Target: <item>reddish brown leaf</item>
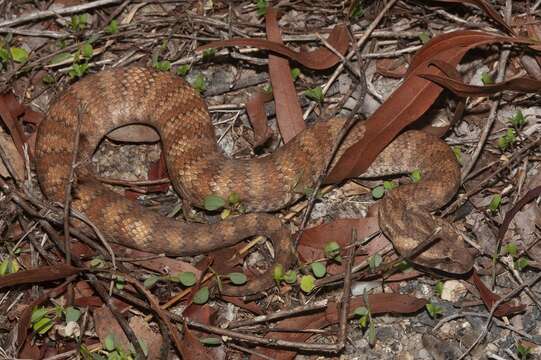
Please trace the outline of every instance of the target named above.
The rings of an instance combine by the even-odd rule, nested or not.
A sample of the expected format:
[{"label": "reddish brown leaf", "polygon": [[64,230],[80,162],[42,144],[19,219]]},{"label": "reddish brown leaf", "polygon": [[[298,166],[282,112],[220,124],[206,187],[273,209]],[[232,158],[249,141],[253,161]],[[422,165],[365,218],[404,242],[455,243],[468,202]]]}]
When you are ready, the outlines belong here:
[{"label": "reddish brown leaf", "polygon": [[[319,48],[311,51],[302,51],[296,52],[283,45],[268,40],[258,39],[231,39],[212,42],[200,47],[195,50],[200,51],[211,48],[217,48],[233,46],[250,46],[271,51],[296,61],[306,67],[317,70],[321,70],[329,68],[337,64],[341,59],[331,51],[324,47]],[[346,52],[349,45],[349,39],[346,26],[342,25],[337,25],[332,31],[327,39],[327,43],[329,44],[342,55]]]},{"label": "reddish brown leaf", "polygon": [[[335,241],[343,248],[350,243],[353,229],[356,230],[358,239],[364,238],[380,230],[377,217],[368,217],[370,218],[350,219],[339,219],[311,228],[304,230],[297,249],[299,255],[303,261],[308,262],[324,258],[324,249],[326,244],[331,241]],[[362,247],[362,251],[368,256],[372,255],[386,246],[390,244],[385,236],[380,235],[373,239],[366,245]],[[329,273],[333,274],[343,272],[343,265],[333,264],[328,269]]]},{"label": "reddish brown leaf", "polygon": [[103,305],[102,307],[98,308],[93,311],[93,316],[96,334],[97,334],[99,338],[102,345],[105,344],[105,339],[109,336],[114,336],[115,345],[125,351],[129,350],[129,341],[121,327],[116,320],[113,314],[107,306]]},{"label": "reddish brown leaf", "polygon": [[492,5],[484,0],[436,0],[439,2],[454,3],[471,4],[476,6],[485,11],[486,14],[497,23],[510,34],[513,35],[515,34],[513,30],[505,21],[500,15],[492,6]]},{"label": "reddish brown leaf", "polygon": [[193,334],[192,330],[191,330],[186,327],[184,329],[184,335],[181,350],[181,354],[183,359],[188,360],[210,360],[214,359],[210,351],[204,347],[197,337]]},{"label": "reddish brown leaf", "polygon": [[418,76],[418,74],[440,74],[440,70],[428,64],[435,60],[442,60],[456,66],[468,50],[474,47],[496,42],[529,43],[531,41],[473,31],[455,31],[434,38],[418,51],[412,62],[406,79],[403,83],[366,122],[367,131],[363,139],[346,150],[325,181],[329,183],[334,183],[361,174],[370,164],[381,151],[403,128],[416,120],[429,109],[442,91],[441,87]]},{"label": "reddish brown leaf", "polygon": [[[385,313],[414,313],[422,309],[427,304],[426,300],[413,297],[408,295],[400,294],[384,293],[386,294],[372,294],[368,296],[371,311],[373,315]],[[277,327],[284,329],[319,329],[338,322],[338,318],[337,307],[335,303],[330,303],[325,312],[322,311],[314,314],[289,318],[278,322]],[[264,337],[269,338],[293,341],[305,341],[313,335],[309,333],[302,333],[270,332]],[[293,359],[296,353],[291,351],[273,349],[258,347],[256,351],[263,354],[278,360],[286,360]],[[364,306],[364,302],[362,298],[351,298],[349,319],[353,317],[355,309],[360,306]],[[258,360],[257,356],[252,356],[251,359]]]},{"label": "reddish brown leaf", "polygon": [[[269,74],[275,99],[276,117],[279,129],[284,143],[288,142],[305,128],[302,110],[295,88],[288,59],[278,56],[269,54]],[[278,26],[277,13],[273,8],[268,8],[266,16],[266,30],[268,40],[283,45],[280,30]]]},{"label": "reddish brown leaf", "polygon": [[0,117],[5,125],[9,130],[15,144],[20,155],[24,158],[24,154],[23,147],[25,140],[23,129],[17,119],[23,112],[24,114],[24,109],[22,105],[18,103],[16,98],[12,93],[8,93],[0,96]]},{"label": "reddish brown leaf", "polygon": [[246,104],[246,110],[251,124],[254,131],[254,142],[253,146],[256,147],[263,145],[272,135],[272,131],[268,125],[267,116],[265,110],[265,103],[272,100],[273,97],[271,93],[266,92],[262,90],[258,90],[249,100]]},{"label": "reddish brown leaf", "polygon": [[163,274],[170,273],[189,272],[193,272],[198,279],[201,275],[201,271],[197,268],[189,263],[176,259],[168,257],[161,257],[142,260],[134,260],[139,258],[144,259],[144,258],[155,257],[156,254],[146,252],[129,248],[115,244],[110,244],[116,254],[120,256],[134,259],[132,263],[136,264],[150,270]]},{"label": "reddish brown leaf", "polygon": [[5,275],[0,277],[0,289],[6,287],[15,286],[13,285],[29,284],[52,281],[65,278],[78,273],[83,270],[66,264],[59,264],[54,266],[45,266],[35,269],[27,270]]},{"label": "reddish brown leaf", "polygon": [[376,71],[381,75],[386,77],[395,78],[399,78],[399,79],[403,78],[407,71],[406,65],[403,59],[391,59],[386,58],[382,59],[378,59],[376,62]]},{"label": "reddish brown leaf", "polygon": [[262,315],[264,313],[260,306],[258,305],[254,302],[244,302],[241,298],[237,297],[222,295],[220,295],[220,298],[225,301],[233,304],[241,308],[251,312],[254,314],[258,315]]},{"label": "reddish brown leaf", "polygon": [[501,91],[508,90],[528,93],[537,92],[541,92],[541,81],[526,77],[515,78],[498,83],[481,86],[466,84],[460,81],[445,76],[430,74],[420,74],[420,76],[437,84],[442,87],[451,91],[456,95],[462,97],[471,97],[488,96],[497,93]]},{"label": "reddish brown leaf", "polygon": [[[478,290],[481,298],[486,307],[490,311],[494,305],[500,298],[500,297],[485,286],[485,285],[474,270],[472,274],[468,280],[474,284]],[[498,317],[507,316],[521,312],[526,309],[526,305],[514,305],[509,301],[501,304],[494,312],[494,316]]]}]

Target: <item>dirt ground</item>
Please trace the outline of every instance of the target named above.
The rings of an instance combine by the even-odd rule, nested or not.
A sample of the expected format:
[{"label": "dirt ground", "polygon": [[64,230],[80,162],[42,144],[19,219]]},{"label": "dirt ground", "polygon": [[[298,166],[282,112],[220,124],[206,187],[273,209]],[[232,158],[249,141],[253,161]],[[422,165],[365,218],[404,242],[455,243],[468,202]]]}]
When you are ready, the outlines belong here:
[{"label": "dirt ground", "polygon": [[[538,1],[0,1],[0,359],[85,359],[187,358],[186,359],[541,359],[541,57],[535,40],[541,38]],[[411,118],[409,127],[437,133],[451,147],[462,169],[459,192],[442,208],[433,213],[450,223],[474,258],[467,274],[447,274],[398,252],[380,231],[374,205],[391,187],[415,182],[415,173],[396,178],[359,179],[301,189],[306,197],[274,213],[295,238],[300,229],[307,229],[296,243],[299,262],[294,273],[276,274],[277,285],[249,301],[220,295],[216,281],[249,281],[271,267],[274,250],[269,242],[249,238],[238,246],[192,257],[173,258],[119,247],[104,233],[71,231],[69,266],[64,249],[64,204],[47,202],[39,186],[32,153],[37,128],[55,97],[80,79],[105,69],[140,65],[181,76],[200,92],[208,106],[219,147],[228,157],[243,159],[268,155],[283,145],[284,125],[303,114],[306,125],[337,115],[370,122],[387,106],[390,121]],[[168,180],[158,134],[145,126],[121,128],[102,141],[91,161],[101,181],[121,195],[179,221],[215,223],[227,217],[242,216],[242,203],[225,200],[223,207],[194,208],[174,190]],[[273,64],[265,45],[250,42],[248,45],[199,51],[197,48],[212,41],[237,38],[265,39],[271,6],[279,11],[278,24],[284,45],[312,61],[320,60],[313,51],[320,48],[336,61],[317,70],[291,59],[280,75],[268,71]],[[436,63],[444,90],[430,81],[407,73],[419,58]],[[339,23],[345,25],[344,51],[327,37]],[[261,145],[255,123],[262,118],[272,135]],[[284,97],[282,84],[293,81],[293,92]],[[329,243],[338,245],[341,259],[328,252]],[[253,102],[255,94],[266,94],[266,102]],[[454,56],[470,45],[472,49],[459,59]],[[475,30],[488,41],[473,40]],[[390,100],[397,93],[405,98],[400,102]],[[372,139],[370,144],[381,144],[384,137]],[[454,72],[437,64],[444,60]],[[424,81],[422,91],[413,81]]]}]

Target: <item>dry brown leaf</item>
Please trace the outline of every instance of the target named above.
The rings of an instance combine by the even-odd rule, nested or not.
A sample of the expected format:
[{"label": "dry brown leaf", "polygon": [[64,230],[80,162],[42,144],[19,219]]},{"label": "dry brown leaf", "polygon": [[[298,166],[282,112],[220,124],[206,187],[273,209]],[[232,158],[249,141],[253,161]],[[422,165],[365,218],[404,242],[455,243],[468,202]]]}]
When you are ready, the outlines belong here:
[{"label": "dry brown leaf", "polygon": [[468,30],[448,33],[435,37],[420,49],[412,61],[406,79],[402,84],[372,115],[365,123],[367,129],[363,139],[346,150],[335,166],[326,180],[327,183],[334,183],[362,174],[381,151],[405,127],[415,121],[426,112],[442,92],[442,88],[435,84],[418,76],[420,74],[440,74],[440,70],[429,64],[435,60],[441,60],[456,66],[470,48],[497,42],[504,42],[528,44],[532,41]]},{"label": "dry brown leaf", "polygon": [[27,270],[0,276],[0,289],[6,287],[24,284],[31,284],[63,279],[75,274],[79,273],[82,269],[77,268],[66,264],[59,264],[54,266],[44,266],[34,269]]},{"label": "dry brown leaf", "polygon": [[[294,84],[288,59],[275,55],[269,54],[269,74],[272,86],[275,103],[277,123],[284,143],[287,143],[299,133],[305,129],[305,125],[301,108]],[[277,11],[272,8],[268,8],[266,16],[266,30],[268,40],[283,45],[277,19]]]}]

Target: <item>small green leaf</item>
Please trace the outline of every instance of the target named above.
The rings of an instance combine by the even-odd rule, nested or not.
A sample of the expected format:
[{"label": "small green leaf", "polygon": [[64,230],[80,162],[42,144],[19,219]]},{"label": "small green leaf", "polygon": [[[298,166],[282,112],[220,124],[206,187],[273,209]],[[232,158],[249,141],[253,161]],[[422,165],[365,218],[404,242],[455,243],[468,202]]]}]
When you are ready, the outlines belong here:
[{"label": "small green leaf", "polygon": [[247,278],[245,274],[238,272],[232,272],[228,274],[228,276],[233,284],[238,285],[242,285],[246,283],[247,282]]},{"label": "small green leaf", "polygon": [[526,119],[523,114],[519,109],[516,114],[511,118],[509,120],[514,127],[519,128],[523,126],[526,122]]},{"label": "small green leaf", "polygon": [[54,324],[52,320],[48,317],[44,317],[34,323],[32,327],[34,331],[41,335],[45,334],[46,333],[52,328]]},{"label": "small green leaf", "polygon": [[187,75],[190,70],[190,65],[186,64],[184,64],[180,66],[176,69],[176,74],[180,76],[184,76]]},{"label": "small green leaf", "polygon": [[272,94],[273,88],[272,90],[272,86],[271,84],[267,84],[263,86],[263,91],[268,94]]},{"label": "small green leaf", "polygon": [[322,103],[324,99],[324,96],[323,91],[321,87],[316,87],[314,88],[308,89],[304,91],[305,96],[312,100]]},{"label": "small green leaf", "polygon": [[89,59],[93,56],[93,49],[92,45],[88,42],[85,42],[81,47],[81,53],[84,58]]},{"label": "small green leaf", "polygon": [[71,68],[68,73],[70,77],[75,78],[75,77],[80,78],[86,73],[88,69],[88,65],[86,64],[73,64]]},{"label": "small green leaf", "polygon": [[240,196],[238,193],[234,192],[230,193],[227,200],[228,200],[229,204],[234,205],[240,203]]},{"label": "small green leaf", "polygon": [[3,48],[0,48],[0,61],[5,62],[7,62],[9,59],[9,54],[7,50]]},{"label": "small green leaf", "polygon": [[193,272],[185,271],[187,272],[182,272],[179,274],[178,275],[179,282],[183,285],[187,287],[193,286],[196,282],[197,281],[196,276]]},{"label": "small green leaf", "polygon": [[56,81],[54,77],[50,74],[46,74],[42,79],[42,82],[45,84],[50,85],[55,83]]},{"label": "small green leaf", "polygon": [[67,52],[63,52],[56,55],[50,60],[50,64],[57,64],[68,60],[72,58],[72,54]]},{"label": "small green leaf", "polygon": [[496,212],[500,207],[502,200],[502,199],[501,195],[497,194],[492,197],[492,198],[489,205],[489,210],[492,212]]},{"label": "small green leaf", "polygon": [[353,20],[354,20],[363,16],[364,15],[364,11],[359,0],[355,0],[355,4],[354,4],[352,9],[350,12],[350,19]]},{"label": "small green leaf", "polygon": [[297,278],[297,275],[296,271],[292,270],[288,270],[284,275],[283,278],[286,283],[291,284],[295,283]]},{"label": "small green leaf", "polygon": [[268,4],[267,0],[256,0],[256,12],[258,16],[262,16],[266,15]]},{"label": "small green leaf", "polygon": [[226,205],[226,201],[221,197],[216,195],[208,195],[204,200],[204,208],[209,211],[214,211],[218,210],[222,208]]},{"label": "small green leaf", "polygon": [[422,43],[425,44],[429,42],[430,40],[430,35],[428,33],[424,32],[423,32],[419,34],[419,38]]},{"label": "small green leaf", "polygon": [[422,176],[420,170],[415,170],[410,174],[410,178],[414,184],[420,181]]},{"label": "small green leaf", "polygon": [[49,313],[49,310],[47,308],[43,307],[40,307],[33,310],[31,316],[31,323],[34,323],[40,320],[44,317]]},{"label": "small green leaf", "polygon": [[515,261],[515,266],[519,271],[523,271],[529,264],[529,259],[525,257],[522,257]]},{"label": "small green leaf", "polygon": [[301,290],[306,293],[310,293],[315,287],[315,278],[311,275],[303,275],[301,279],[300,286]]},{"label": "small green leaf", "polygon": [[354,314],[361,317],[369,314],[369,312],[367,308],[363,306],[359,307],[358,307],[354,310]]},{"label": "small green leaf", "polygon": [[78,309],[71,306],[69,307],[67,307],[65,311],[65,316],[66,322],[76,322],[79,320],[81,313]]},{"label": "small green leaf", "polygon": [[491,74],[487,72],[483,72],[481,76],[481,81],[482,81],[484,85],[490,85],[494,83],[494,81]]},{"label": "small green leaf", "polygon": [[153,65],[156,70],[161,71],[167,72],[168,71],[171,69],[171,64],[170,62],[166,60],[161,60],[163,61],[155,61]]},{"label": "small green leaf", "polygon": [[443,310],[440,306],[431,303],[427,303],[429,304],[426,304],[426,308],[431,318],[435,318],[441,314]]},{"label": "small green leaf", "polygon": [[375,199],[379,199],[383,197],[385,193],[385,189],[384,186],[380,185],[372,189],[371,193],[373,198]]},{"label": "small green leaf", "polygon": [[323,263],[319,262],[313,262],[311,265],[311,267],[312,271],[317,278],[321,278],[325,276],[326,274],[326,267]]},{"label": "small green leaf", "polygon": [[512,256],[512,257],[516,257],[518,253],[518,247],[516,243],[509,243],[507,244],[506,244],[503,250],[504,254],[508,254]]},{"label": "small green leaf", "polygon": [[225,208],[225,210],[224,208],[220,214],[220,218],[223,220],[224,220],[230,216],[231,214],[231,210],[227,208]]},{"label": "small green leaf", "polygon": [[117,275],[115,281],[115,287],[120,290],[122,290],[124,288],[125,284],[125,278],[123,276]]},{"label": "small green leaf", "polygon": [[452,147],[453,152],[456,158],[460,165],[461,163],[462,165],[462,150],[460,146],[458,145],[456,145]]},{"label": "small green leaf", "polygon": [[113,333],[109,333],[106,337],[104,341],[104,348],[108,351],[114,351],[116,347],[116,343],[114,334]]},{"label": "small green leaf", "polygon": [[284,280],[284,269],[283,265],[278,263],[278,264],[275,265],[273,269],[273,277],[276,282],[280,282],[283,278]]},{"label": "small green leaf", "polygon": [[159,276],[151,276],[147,278],[146,278],[143,283],[144,287],[148,289],[153,287],[156,283],[156,282],[160,280],[161,277]]},{"label": "small green leaf", "polygon": [[206,81],[204,76],[200,73],[199,73],[193,81],[192,84],[193,87],[200,93],[204,92],[206,88]]},{"label": "small green leaf", "polygon": [[103,259],[98,257],[94,258],[90,261],[90,266],[93,268],[103,268],[105,265],[105,263]]},{"label": "small green leaf", "polygon": [[332,241],[325,244],[324,250],[325,256],[330,259],[334,259],[338,256],[340,255],[340,246],[336,241]]},{"label": "small green leaf", "polygon": [[211,59],[215,56],[216,52],[216,49],[212,48],[208,48],[210,49],[206,49],[203,51],[202,58],[203,61],[207,61]]},{"label": "small green leaf", "polygon": [[438,281],[435,286],[435,293],[440,297],[441,297],[443,290],[443,283],[442,281]]},{"label": "small green leaf", "polygon": [[9,262],[8,267],[9,274],[10,273],[15,273],[19,271],[20,270],[20,266],[17,260],[18,259],[13,259]]},{"label": "small green leaf", "polygon": [[193,298],[193,302],[200,305],[204,304],[208,301],[209,297],[209,290],[207,286],[200,288],[196,293]]},{"label": "small green leaf", "polygon": [[394,181],[384,181],[383,184],[383,188],[387,191],[393,190],[393,189],[398,187],[398,183]]},{"label": "small green leaf", "polygon": [[0,276],[3,276],[9,274],[9,269],[11,260],[8,258],[4,258],[0,264]]},{"label": "small green leaf", "polygon": [[200,338],[199,341],[203,344],[207,346],[218,346],[222,343],[220,338],[212,337],[207,337],[205,338]]},{"label": "small green leaf", "polygon": [[106,26],[105,31],[106,33],[110,34],[114,34],[118,32],[118,24],[117,20],[113,19],[109,24],[109,25]]},{"label": "small green leaf", "polygon": [[380,266],[383,260],[380,254],[375,254],[369,258],[368,262],[369,266],[372,271],[375,271],[376,268]]},{"label": "small green leaf", "polygon": [[516,351],[518,355],[519,355],[521,360],[525,360],[528,359],[531,354],[531,348],[521,345],[523,344],[518,343],[516,346]]},{"label": "small green leaf", "polygon": [[16,47],[12,47],[10,50],[13,60],[18,63],[25,63],[28,59],[28,52],[23,48]]},{"label": "small green leaf", "polygon": [[300,75],[301,73],[301,70],[300,69],[295,67],[296,68],[291,69],[291,75],[294,82]]},{"label": "small green leaf", "polygon": [[505,136],[502,136],[498,138],[498,147],[499,147],[501,151],[505,151],[509,145],[509,144]]}]

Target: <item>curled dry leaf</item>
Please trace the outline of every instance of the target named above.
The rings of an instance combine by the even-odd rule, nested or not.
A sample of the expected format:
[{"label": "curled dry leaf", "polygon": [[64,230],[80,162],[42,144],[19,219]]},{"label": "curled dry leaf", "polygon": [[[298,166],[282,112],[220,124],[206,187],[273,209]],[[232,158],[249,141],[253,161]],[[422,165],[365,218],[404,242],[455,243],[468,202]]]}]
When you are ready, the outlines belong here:
[{"label": "curled dry leaf", "polygon": [[445,76],[430,74],[420,74],[420,76],[437,84],[444,88],[448,89],[456,95],[462,97],[473,97],[488,96],[506,90],[528,93],[541,92],[541,81],[527,77],[521,77],[507,80],[499,83],[480,86],[476,85],[470,85],[449,77]]},{"label": "curled dry leaf", "polygon": [[[311,69],[317,70],[321,70],[329,68],[337,64],[341,59],[331,51],[324,47],[319,48],[311,51],[295,51],[285,46],[272,41],[260,39],[231,39],[212,42],[198,48],[197,51],[201,51],[206,49],[236,46],[250,46],[271,51],[293,60]],[[337,25],[332,31],[327,39],[327,43],[340,53],[344,55],[349,45],[349,40],[346,25]]]}]

